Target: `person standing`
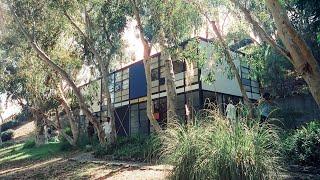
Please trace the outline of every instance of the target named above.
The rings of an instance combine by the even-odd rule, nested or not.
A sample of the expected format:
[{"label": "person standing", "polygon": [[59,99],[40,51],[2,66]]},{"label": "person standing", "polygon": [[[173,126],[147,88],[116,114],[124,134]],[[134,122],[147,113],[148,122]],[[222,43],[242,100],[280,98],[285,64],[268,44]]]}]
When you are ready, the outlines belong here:
[{"label": "person standing", "polygon": [[229,98],[229,102],[226,108],[226,116],[228,120],[229,120],[231,124],[234,124],[236,121],[236,108],[233,104],[232,100]]},{"label": "person standing", "polygon": [[111,136],[111,129],[112,131],[111,126],[111,118],[109,117],[107,117],[105,121],[104,121],[102,125],[105,132],[106,138],[108,140],[110,140]]},{"label": "person standing", "polygon": [[263,94],[262,98],[259,103],[260,117],[260,122],[262,123],[266,121],[267,121],[267,118],[268,120],[270,114],[271,114],[272,105],[271,98],[270,94],[266,92],[266,93]]}]

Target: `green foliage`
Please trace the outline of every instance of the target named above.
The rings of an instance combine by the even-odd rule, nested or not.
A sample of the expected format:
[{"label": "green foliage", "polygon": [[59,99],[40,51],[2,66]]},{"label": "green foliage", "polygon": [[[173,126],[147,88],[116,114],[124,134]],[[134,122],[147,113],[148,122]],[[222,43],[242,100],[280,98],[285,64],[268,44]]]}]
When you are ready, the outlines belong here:
[{"label": "green foliage", "polygon": [[0,149],[8,147],[14,145],[14,142],[12,141],[6,141],[8,142],[4,142],[0,145]]},{"label": "green foliage", "polygon": [[319,121],[313,121],[301,127],[286,135],[283,139],[283,150],[282,150],[284,154],[288,160],[290,162],[302,165],[315,166],[319,167],[320,165],[320,125]]},{"label": "green foliage", "polygon": [[59,149],[61,151],[69,151],[74,149],[75,148],[71,145],[70,144],[67,140],[63,138],[60,142],[60,146]]},{"label": "green foliage", "polygon": [[103,147],[99,146],[94,153],[95,156],[100,157],[107,155],[111,156],[116,159],[134,160],[145,161],[150,161],[158,159],[159,151],[161,144],[156,136],[151,135],[150,137],[144,136],[120,137],[118,138],[117,139],[115,143],[106,147]]},{"label": "green foliage", "polygon": [[12,129],[8,129],[8,130],[1,132],[0,136],[3,142],[8,141],[12,139],[14,135],[14,131]]},{"label": "green foliage", "polygon": [[252,122],[250,126],[242,121],[230,125],[227,120],[215,112],[209,111],[200,116],[196,125],[191,125],[186,127],[179,124],[171,124],[160,138],[163,144],[161,152],[166,161],[175,167],[172,173],[172,179],[273,179],[279,167],[277,144],[279,139],[276,131],[271,125]]},{"label": "green foliage", "polygon": [[4,122],[1,126],[1,130],[4,131],[9,130],[7,129],[12,129],[16,127],[20,124],[17,120],[12,120],[10,121],[9,121],[5,123]]},{"label": "green foliage", "polygon": [[23,149],[30,149],[35,147],[36,145],[35,140],[34,139],[30,139],[26,141],[23,145]]}]

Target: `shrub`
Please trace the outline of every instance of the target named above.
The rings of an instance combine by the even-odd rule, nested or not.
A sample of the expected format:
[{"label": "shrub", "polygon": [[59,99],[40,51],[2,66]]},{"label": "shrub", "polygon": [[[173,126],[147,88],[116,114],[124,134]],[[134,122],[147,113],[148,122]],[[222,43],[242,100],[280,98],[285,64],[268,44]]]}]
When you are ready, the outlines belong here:
[{"label": "shrub", "polygon": [[97,157],[102,157],[106,155],[110,155],[114,157],[116,159],[137,160],[144,161],[148,161],[155,160],[158,156],[158,152],[160,144],[157,137],[152,135],[150,136],[143,136],[135,135],[137,136],[125,137],[119,137],[114,144],[110,145],[105,148],[105,147],[98,146],[93,154]]},{"label": "shrub", "polygon": [[287,135],[287,136],[283,138],[283,152],[287,158],[287,159],[293,163],[299,164],[301,165],[320,166],[320,122],[313,121],[300,128],[295,130]]},{"label": "shrub", "polygon": [[62,151],[69,151],[73,149],[75,148],[67,141],[67,140],[63,138],[60,142],[60,145],[59,150]]},{"label": "shrub", "polygon": [[4,131],[15,128],[16,127],[20,124],[19,123],[17,120],[11,120],[13,121],[9,121],[1,125],[1,130]]},{"label": "shrub", "polygon": [[14,133],[12,129],[8,129],[8,130],[2,132],[1,134],[1,138],[3,142],[8,141],[12,139],[14,134],[12,133]]},{"label": "shrub", "polygon": [[3,142],[0,147],[0,149],[3,148],[4,148],[14,145],[14,142],[10,141],[6,141],[8,142]]},{"label": "shrub", "polygon": [[36,145],[35,140],[34,139],[30,139],[26,141],[23,145],[23,149],[30,149],[35,147]]},{"label": "shrub", "polygon": [[172,174],[172,179],[271,179],[276,175],[280,161],[278,157],[278,135],[271,125],[265,124],[260,124],[253,122],[248,125],[246,123],[238,121],[232,125],[216,111],[208,110],[198,117],[195,125],[184,126],[177,123],[169,124],[167,129],[160,137],[162,144],[161,154],[163,159],[174,166]]}]

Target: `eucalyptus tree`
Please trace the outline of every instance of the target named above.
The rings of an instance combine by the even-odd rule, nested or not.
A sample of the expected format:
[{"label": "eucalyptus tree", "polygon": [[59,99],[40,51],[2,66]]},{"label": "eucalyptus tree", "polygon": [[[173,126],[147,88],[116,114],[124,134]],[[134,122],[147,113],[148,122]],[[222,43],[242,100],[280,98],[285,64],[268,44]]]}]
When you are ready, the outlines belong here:
[{"label": "eucalyptus tree", "polygon": [[[0,102],[0,134],[1,136],[2,128],[1,130],[2,127],[3,119],[2,115],[4,111],[3,110],[2,104],[1,103],[1,99]],[[2,144],[2,139],[0,135],[0,147]]]},{"label": "eucalyptus tree", "polygon": [[[152,26],[152,18],[147,19],[147,16],[143,16],[146,22],[142,22],[141,14],[145,11],[149,12],[148,11],[148,9],[145,9],[144,4],[143,2],[134,0],[130,0],[131,3],[133,7],[133,10],[134,18],[137,22],[137,27],[139,31],[139,36],[141,41],[143,45],[143,60],[146,77],[147,95],[147,116],[151,124],[155,131],[156,132],[162,131],[161,130],[161,128],[154,116],[154,108],[152,98],[152,89],[151,68],[150,64],[151,56],[151,51],[153,47],[152,36],[149,35],[154,34],[157,32],[157,28],[152,28],[148,29],[149,28],[148,24],[142,24],[144,23],[148,23]],[[154,27],[156,27],[157,24],[153,24]],[[151,31],[154,30],[154,32]],[[149,11],[150,14],[150,9]]]},{"label": "eucalyptus tree", "polygon": [[[22,47],[22,50],[30,50],[30,46],[39,60],[54,72],[61,77],[73,92],[77,98],[79,105],[81,109],[89,120],[97,130],[100,143],[105,145],[105,134],[99,121],[93,116],[86,103],[79,89],[66,69],[64,69],[57,61],[62,57],[59,55],[55,56],[51,51],[51,47],[55,45],[58,39],[64,36],[66,32],[63,31],[66,25],[60,14],[52,10],[51,6],[52,4],[46,1],[40,1],[27,0],[23,1],[15,1],[13,2],[7,1],[7,6],[11,13],[11,18],[5,20],[12,22],[12,26],[16,33],[14,36],[18,37],[20,42],[24,42],[27,46]],[[73,39],[63,39],[67,42]]]},{"label": "eucalyptus tree", "polygon": [[[109,90],[109,74],[111,61],[121,50],[121,34],[126,26],[128,13],[130,13],[130,9],[126,1],[115,1],[95,2],[85,1],[78,4],[75,2],[69,1],[67,2],[60,2],[58,6],[62,7],[62,12],[69,22],[74,27],[84,40],[83,48],[87,46],[89,50],[93,55],[92,63],[94,63],[102,76],[104,97],[107,99],[107,113],[110,118],[111,116],[111,125],[112,129],[110,139],[108,139],[108,143],[114,143],[116,136],[114,109],[111,99],[111,96]],[[71,16],[81,17],[81,13],[84,14],[84,20],[82,20],[83,30],[81,27]]]},{"label": "eucalyptus tree", "polygon": [[[140,1],[130,0],[134,7],[134,16],[137,21],[141,40],[144,46],[144,54],[147,79],[147,83],[151,84],[151,77],[147,76],[150,74],[150,68],[148,64],[150,57],[150,52],[153,44],[157,44],[161,49],[161,57],[165,62],[165,75],[166,81],[167,103],[167,119],[168,121],[177,115],[176,112],[176,98],[177,96],[175,84],[175,76],[173,68],[172,58],[178,57],[175,53],[175,49],[181,42],[189,39],[192,37],[192,33],[198,28],[201,21],[197,10],[194,7],[182,0],[165,0],[167,1],[154,0]],[[152,113],[151,90],[150,85],[148,85],[148,107],[149,105],[148,116],[153,121]]]},{"label": "eucalyptus tree", "polygon": [[[49,121],[46,112],[53,108],[55,108],[60,104],[67,104],[66,100],[63,102],[63,95],[58,93],[58,85],[61,80],[60,76],[55,72],[47,69],[45,65],[37,60],[38,59],[37,55],[31,49],[27,48],[27,44],[25,41],[21,41],[15,31],[9,31],[2,34],[0,46],[2,52],[1,55],[1,67],[3,72],[0,76],[2,82],[0,85],[0,92],[5,93],[10,100],[15,101],[24,109],[30,110],[34,116],[35,122],[37,127],[36,140],[37,144],[41,144],[44,143],[44,132],[43,128],[46,123],[57,127],[54,122]],[[55,61],[61,66],[67,69],[71,72],[77,71],[80,67],[80,59],[76,58],[73,51],[68,51],[69,49],[65,47],[65,41],[58,41],[53,45],[48,46],[54,58],[60,56],[60,58]],[[78,127],[72,113],[70,115],[70,109],[65,108],[70,124],[72,132],[72,137],[70,137],[62,131],[62,134],[72,145],[76,145],[78,138]],[[13,29],[14,24],[7,21],[6,28]],[[50,38],[45,42],[50,43]],[[57,128],[59,132],[62,129]],[[39,33],[45,33],[40,31]]]},{"label": "eucalyptus tree", "polygon": [[[255,15],[255,11],[249,12],[249,8],[253,6],[255,8],[263,2],[253,0],[246,2],[233,0],[229,0],[238,8],[239,8],[247,22],[252,26],[252,30],[258,34],[261,39],[275,49],[279,53],[290,61],[297,73],[303,77],[309,87],[310,91],[318,105],[320,106],[320,68],[319,64],[314,55],[302,37],[298,32],[293,26],[288,17],[288,13],[279,0],[265,0],[264,3],[265,4],[264,8],[258,9],[256,11],[265,11],[271,13],[268,21],[272,23],[274,28],[270,30],[264,26],[260,22],[261,17]],[[274,34],[282,43],[277,42],[277,39],[273,38]]]},{"label": "eucalyptus tree", "polygon": [[[235,37],[232,37],[232,33],[223,32],[223,26],[224,22],[220,18],[223,13],[225,22],[228,17],[229,12],[227,12],[228,5],[224,0],[216,1],[206,1],[188,0],[188,2],[195,6],[199,10],[203,16],[211,26],[220,47],[222,48],[216,48],[215,51],[223,50],[222,51],[224,58],[220,55],[219,59],[225,59],[229,67],[230,67],[232,76],[235,77],[241,93],[245,104],[249,109],[249,117],[253,118],[253,109],[252,104],[248,96],[245,88],[243,84],[241,79],[239,70],[235,64],[235,57],[236,56],[232,55],[230,47],[227,45],[231,43],[227,40],[234,40]],[[225,33],[228,35],[223,35]]]}]

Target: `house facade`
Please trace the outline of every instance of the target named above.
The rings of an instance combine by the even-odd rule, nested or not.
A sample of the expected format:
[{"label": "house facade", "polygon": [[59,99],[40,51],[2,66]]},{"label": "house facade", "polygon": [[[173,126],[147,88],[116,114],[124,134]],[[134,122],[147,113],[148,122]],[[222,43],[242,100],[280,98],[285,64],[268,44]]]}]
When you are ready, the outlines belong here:
[{"label": "house facade", "polygon": [[[230,98],[236,103],[243,98],[239,86],[235,79],[228,72],[227,64],[223,61],[219,63],[211,57],[210,51],[208,51],[207,58],[203,67],[199,68],[196,63],[187,63],[183,61],[174,60],[173,62],[177,95],[177,112],[182,121],[186,119],[186,114],[190,113],[192,114],[198,110],[205,108],[207,102],[216,103],[223,112]],[[132,64],[110,73],[109,82],[109,88],[112,100],[115,110],[115,119],[117,135],[122,136],[128,136],[138,134],[149,134],[152,130],[147,116],[146,107],[146,97],[147,93],[146,80],[143,61],[141,60]],[[161,126],[165,126],[166,120],[166,96],[164,60],[161,56],[161,52],[152,56],[151,61],[152,95],[155,117]],[[92,111],[101,119],[107,117],[106,110],[104,105],[106,101],[102,95],[101,89],[102,81],[99,79],[86,85],[81,89],[84,95],[89,94],[93,95],[88,103]],[[250,68],[242,64],[235,53],[234,63],[239,70],[243,84],[247,92],[248,97],[253,100],[257,100],[260,96],[258,82],[250,77]],[[206,48],[210,47],[210,41],[199,38],[199,48]],[[208,83],[204,79],[210,72],[214,72],[214,77],[215,81]]]}]

